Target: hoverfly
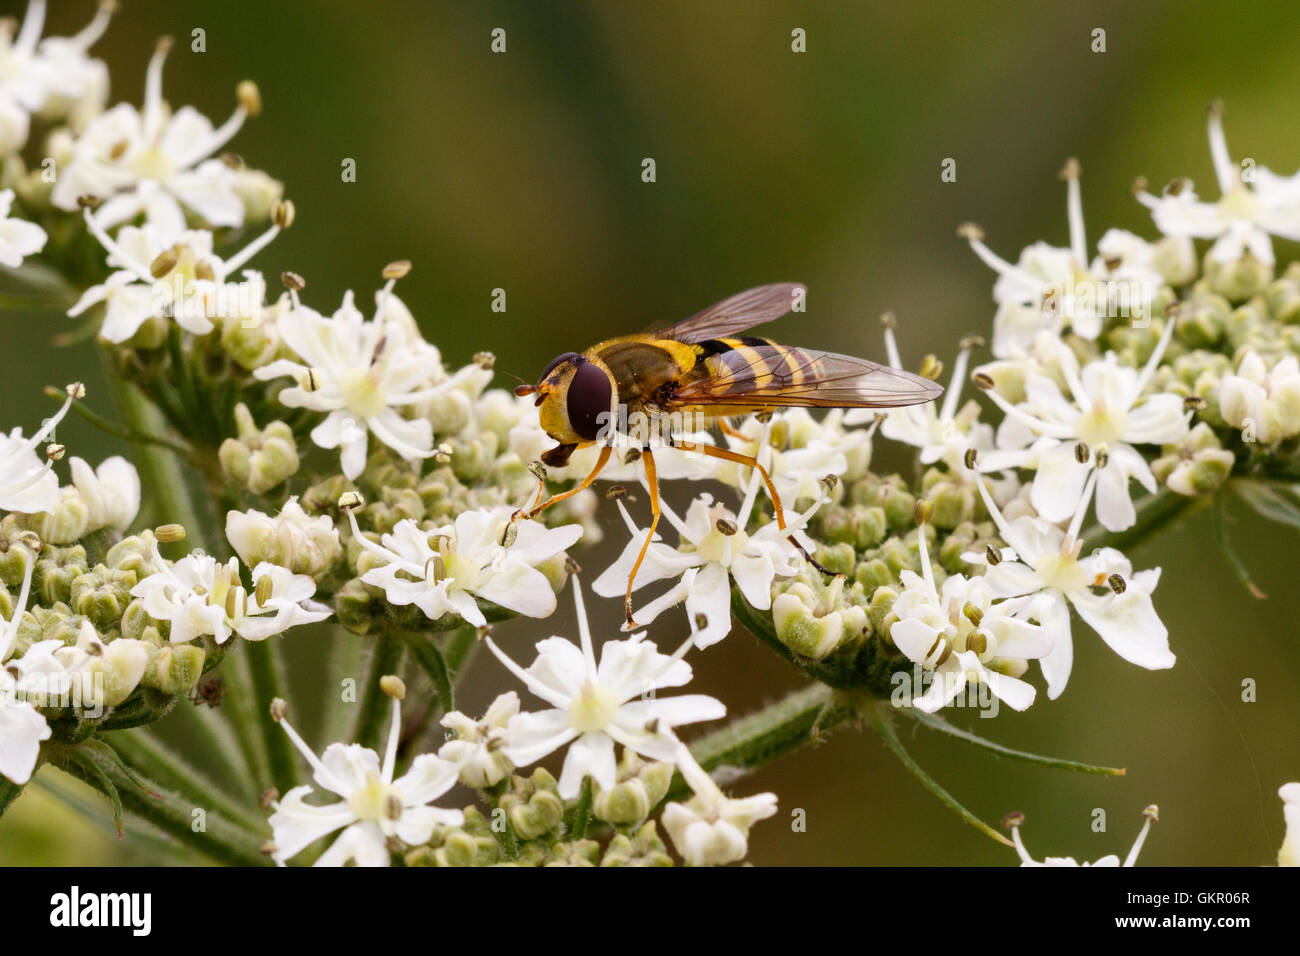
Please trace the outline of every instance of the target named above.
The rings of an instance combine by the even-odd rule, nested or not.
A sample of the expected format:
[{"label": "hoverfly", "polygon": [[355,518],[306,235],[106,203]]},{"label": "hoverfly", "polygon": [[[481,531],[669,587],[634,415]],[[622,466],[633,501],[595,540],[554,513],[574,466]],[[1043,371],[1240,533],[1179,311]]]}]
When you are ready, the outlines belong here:
[{"label": "hoverfly", "polygon": [[[563,352],[546,367],[537,386],[521,385],[515,391],[520,397],[535,394],[542,428],[559,444],[542,455],[542,463],[562,468],[576,449],[602,443],[594,468],[576,487],[543,500],[544,481],[531,508],[518,514],[528,519],[591,485],[608,463],[615,444],[610,424],[634,416],[660,421],[684,416],[715,423],[729,432],[728,419],[790,407],[885,408],[927,403],[942,394],[942,387],[929,379],[859,358],[776,343],[740,333],[785,315],[806,292],[801,284],[781,283],[754,288],[722,301],[665,330],[610,339],[579,353]],[[759,471],[772,502],[779,529],[787,527],[783,507],[768,471],[757,459],[720,446],[684,440],[669,434],[661,436],[665,446],[735,462]],[[648,442],[641,449],[653,517],[628,581],[625,606],[627,630],[635,626],[631,610],[633,583],[661,518],[655,456]]]}]

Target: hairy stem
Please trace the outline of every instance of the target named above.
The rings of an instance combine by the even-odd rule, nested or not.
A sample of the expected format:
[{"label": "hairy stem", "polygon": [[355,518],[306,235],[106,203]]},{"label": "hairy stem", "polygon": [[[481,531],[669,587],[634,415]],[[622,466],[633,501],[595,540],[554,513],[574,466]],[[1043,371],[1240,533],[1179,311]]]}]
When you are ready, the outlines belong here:
[{"label": "hairy stem", "polygon": [[271,640],[245,642],[248,667],[252,681],[255,711],[273,782],[283,793],[299,783],[298,767],[292,742],[269,715],[272,700],[284,697],[281,675],[282,666],[278,642]]}]

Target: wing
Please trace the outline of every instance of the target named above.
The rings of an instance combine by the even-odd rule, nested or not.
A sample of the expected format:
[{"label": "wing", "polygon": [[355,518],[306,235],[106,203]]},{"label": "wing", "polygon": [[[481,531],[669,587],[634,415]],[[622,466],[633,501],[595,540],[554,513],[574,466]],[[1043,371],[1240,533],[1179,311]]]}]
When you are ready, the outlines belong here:
[{"label": "wing", "polygon": [[656,334],[661,337],[691,344],[739,333],[749,328],[775,320],[790,311],[798,297],[806,295],[806,287],[797,283],[778,283],[753,288],[724,300]]},{"label": "wing", "polygon": [[737,339],[727,349],[702,356],[695,374],[675,390],[672,403],[682,405],[757,407],[895,407],[920,404],[934,400],[943,392],[943,387],[924,377],[862,359],[834,353]]}]

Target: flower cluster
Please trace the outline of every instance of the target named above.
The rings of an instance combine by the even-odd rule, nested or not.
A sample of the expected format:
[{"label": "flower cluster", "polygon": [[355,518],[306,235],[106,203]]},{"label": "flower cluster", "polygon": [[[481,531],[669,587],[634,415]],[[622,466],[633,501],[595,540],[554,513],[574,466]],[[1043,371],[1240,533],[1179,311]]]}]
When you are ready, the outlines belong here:
[{"label": "flower cluster", "polygon": [[[997,255],[972,223],[958,232],[995,273],[989,359],[979,334],[957,341],[945,396],[920,406],[751,414],[679,446],[622,454],[601,475],[628,536],[591,584],[595,595],[627,602],[626,634],[595,643],[572,553],[599,540],[598,495],[581,481],[603,450],[591,444],[550,469],[540,460],[551,444],[533,400],[496,387],[490,352],[450,368],[396,288],[412,263],[388,263],[377,293],[314,309],[304,276],[285,270],[270,302],[264,272],[248,267],[296,218],[279,182],[221,151],[262,107],[256,86],[241,82],[232,114],[221,124],[163,99],[164,40],[148,60],[143,104],[107,107],[107,71],[88,54],[111,16],[107,3],[77,37],[42,39],[45,3],[32,0],[20,28],[0,27],[0,266],[20,270],[35,255],[60,268],[79,293],[68,314],[96,338],[123,390],[119,427],[88,406],[80,384],[40,428],[0,433],[0,775],[21,786],[50,753],[65,760],[101,732],[149,723],[189,696],[216,701],[198,682],[240,643],[268,718],[246,764],[267,794],[270,858],[330,865],[667,865],[733,863],[746,858],[752,824],[776,814],[776,795],[731,796],[722,787],[771,754],[732,742],[735,767],[690,737],[692,727],[728,716],[722,700],[679,691],[736,622],[815,681],[820,710],[782,741],[867,717],[887,736],[895,713],[948,727],[935,713],[951,706],[1024,709],[1067,690],[1077,634],[1092,631],[1125,662],[1153,671],[1176,664],[1155,595],[1162,569],[1137,569],[1117,544],[1231,483],[1265,515],[1297,524],[1294,459],[1300,446],[1300,262],[1278,271],[1272,238],[1300,239],[1300,180],[1229,160],[1219,107],[1210,110],[1210,145],[1222,199],[1203,203],[1185,179],[1135,197],[1152,212],[1158,238],[1112,229],[1089,247],[1078,162],[1064,166],[1069,246],[1033,243],[1013,261]],[[371,653],[351,739],[315,754],[286,716],[272,637],[331,620],[330,651]],[[141,472],[119,455],[93,466],[55,441],[55,426],[72,411],[167,460]],[[539,703],[505,691],[476,719],[454,708],[455,682],[479,645]],[[525,667],[494,624],[550,617],[566,584],[573,588],[578,638],[546,637]],[[872,468],[879,443],[896,443],[916,464],[900,474]],[[907,370],[892,313],[883,319],[883,348],[892,369]],[[1290,834],[1279,858],[1294,863],[1296,784],[1282,788]],[[467,808],[435,806],[459,783],[476,794]],[[928,380],[943,378],[943,362],[933,354],[912,365]],[[181,540],[206,531],[211,551],[172,552]],[[295,751],[311,766],[313,784],[293,783]],[[652,528],[637,522],[643,496],[663,519]],[[548,494],[573,490],[557,508],[535,510]],[[1156,814],[1153,806],[1127,862],[1132,863]],[[1016,820],[1009,824],[1020,858],[1030,864]],[[187,486],[203,486],[209,498],[193,508]],[[1199,261],[1194,239],[1213,240]],[[355,659],[340,674],[355,685]]]}]

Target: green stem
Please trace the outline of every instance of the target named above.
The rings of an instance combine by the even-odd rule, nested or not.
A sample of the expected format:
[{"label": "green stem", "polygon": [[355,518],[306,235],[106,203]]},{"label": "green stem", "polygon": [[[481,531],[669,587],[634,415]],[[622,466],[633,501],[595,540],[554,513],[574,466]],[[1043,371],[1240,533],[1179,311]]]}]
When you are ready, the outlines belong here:
[{"label": "green stem", "polygon": [[[113,788],[124,809],[142,818],[180,842],[221,863],[244,866],[266,866],[270,860],[261,852],[262,838],[216,813],[205,811],[202,818],[195,816],[195,803],[146,780],[138,780],[118,762],[107,760],[91,762],[81,759],[55,760],[65,771],[102,791],[106,785]],[[196,830],[201,818],[203,827]]]},{"label": "green stem", "polygon": [[1081,536],[1084,551],[1091,551],[1097,548],[1107,547],[1123,550],[1152,539],[1179,519],[1194,513],[1210,505],[1213,500],[1213,496],[1191,497],[1181,495],[1166,489],[1142,499],[1136,507],[1137,514],[1135,524],[1122,532],[1111,532],[1098,525],[1091,527]]},{"label": "green stem", "polygon": [[218,786],[201,771],[187,763],[182,757],[141,729],[129,732],[114,732],[105,737],[122,758],[139,774],[189,800],[194,806],[217,812],[255,834],[266,828],[265,820],[255,813],[252,805],[245,805],[227,798]]},{"label": "green stem", "polygon": [[[723,766],[734,770],[749,771],[820,740],[824,734],[854,718],[855,710],[846,695],[820,683],[813,683],[760,710],[733,720],[726,725],[691,742],[691,753],[704,769],[711,771]],[[689,791],[684,781],[678,774],[666,799],[675,799]]]},{"label": "green stem", "polygon": [[399,673],[405,650],[405,643],[395,636],[384,634],[377,638],[353,733],[350,739],[362,746],[377,750],[384,722],[389,713],[389,699],[379,686],[382,676]]},{"label": "green stem", "polygon": [[1008,846],[1013,846],[1012,842],[991,826],[978,818],[961,804],[920,766],[905,748],[894,727],[890,702],[878,701],[870,710],[872,726],[878,735],[909,772],[913,774],[921,784],[946,806],[969,824],[993,839]]},{"label": "green stem", "polygon": [[[83,401],[72,401],[71,410],[87,421],[94,427],[108,434],[139,445],[153,445],[170,450],[189,463],[193,463],[193,451],[187,446],[162,435],[149,433],[113,424],[90,409]],[[45,392],[47,396],[61,401],[66,398],[64,391],[47,385]]]},{"label": "green stem", "polygon": [[281,662],[278,641],[272,640],[245,642],[248,667],[252,680],[254,711],[268,761],[273,784],[285,793],[300,781],[295,751],[291,741],[270,715],[271,701],[284,696],[281,675]]},{"label": "green stem", "polygon": [[[271,786],[273,777],[270,757],[266,748],[266,737],[261,726],[251,668],[247,656],[248,642],[241,641],[223,658],[222,667],[225,672],[227,690],[222,700],[222,711],[232,728],[247,767],[250,784],[259,792]],[[271,720],[267,711],[267,721]]]},{"label": "green stem", "polygon": [[[259,794],[254,784],[253,771],[244,759],[239,740],[233,732],[229,721],[212,709],[187,700],[180,700],[173,710],[171,720],[187,738],[186,743],[216,762],[211,771],[226,785],[228,791],[239,797],[254,798]],[[224,700],[220,710],[228,711]]]},{"label": "green stem", "polygon": [[[150,502],[154,524],[180,523],[192,534],[197,534],[202,527],[180,461],[172,451],[154,445],[135,441],[136,454],[134,462],[140,474],[145,493],[144,500]],[[164,417],[137,387],[119,376],[109,373],[109,379],[120,416],[131,432],[160,435],[168,429]]]},{"label": "green stem", "polygon": [[25,785],[15,784],[7,778],[0,776],[0,817],[4,814],[10,805],[20,796],[23,791]]}]

